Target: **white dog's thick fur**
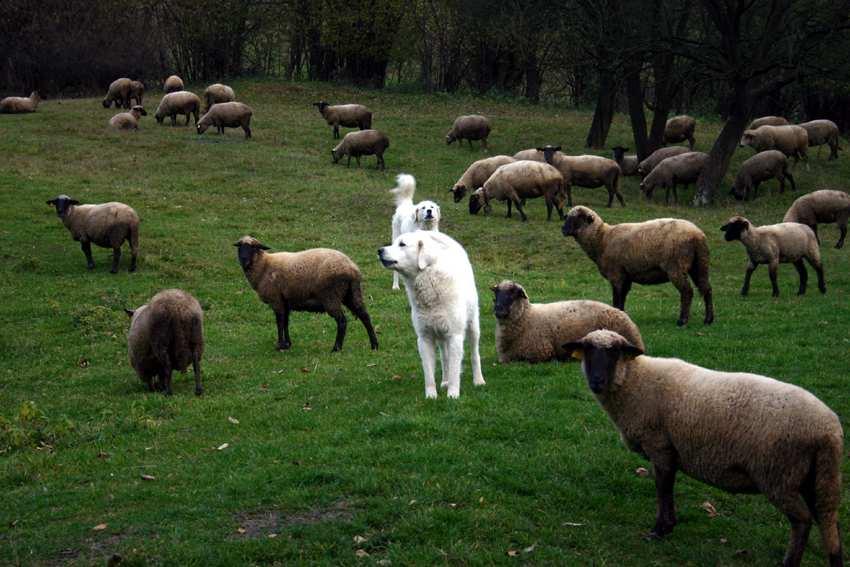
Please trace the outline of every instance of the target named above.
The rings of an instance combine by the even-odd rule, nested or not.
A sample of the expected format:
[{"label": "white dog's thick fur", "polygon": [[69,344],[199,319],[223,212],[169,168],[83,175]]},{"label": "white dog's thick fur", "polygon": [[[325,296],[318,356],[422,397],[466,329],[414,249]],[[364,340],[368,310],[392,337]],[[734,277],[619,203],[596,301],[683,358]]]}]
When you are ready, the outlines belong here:
[{"label": "white dog's thick fur", "polygon": [[[408,174],[399,174],[396,180],[397,186],[389,191],[395,195],[396,209],[392,219],[392,241],[394,242],[400,235],[417,230],[426,230],[439,232],[440,208],[434,201],[426,200],[414,205],[413,201],[416,185],[414,177]],[[398,272],[393,272],[393,289],[400,289]]]},{"label": "white dog's thick fur", "polygon": [[447,235],[430,231],[416,231],[400,235],[391,245],[379,249],[379,257],[383,265],[399,274],[403,280],[411,309],[412,322],[416,332],[425,381],[426,398],[437,398],[435,378],[436,348],[440,349],[442,372],[442,387],[447,387],[448,398],[459,398],[461,368],[465,338],[469,343],[473,380],[474,385],[484,385],[479,352],[479,306],[473,271],[466,253],[462,246]]}]

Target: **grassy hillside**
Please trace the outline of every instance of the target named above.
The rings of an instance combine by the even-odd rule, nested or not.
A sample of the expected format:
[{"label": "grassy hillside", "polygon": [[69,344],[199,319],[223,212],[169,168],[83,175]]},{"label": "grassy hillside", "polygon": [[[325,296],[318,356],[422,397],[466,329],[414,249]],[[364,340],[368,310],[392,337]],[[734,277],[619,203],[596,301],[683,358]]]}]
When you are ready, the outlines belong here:
[{"label": "grassy hillside", "polygon": [[[762,497],[728,495],[680,475],[676,490],[680,524],[664,542],[643,541],[656,512],[654,482],[634,473],[647,462],[626,450],[574,364],[496,364],[490,285],[508,277],[523,283],[534,301],[587,298],[611,302],[610,288],[575,242],[560,235],[560,222],[546,223],[542,200],[528,202],[529,223],[504,218],[501,204],[491,216],[469,216],[465,203],[454,205],[446,191],[482,150],[445,145],[443,136],[457,114],[480,111],[492,117],[491,155],[551,142],[580,154],[590,114],[483,99],[357,91],[328,85],[237,82],[234,90],[255,110],[254,139],[244,142],[240,131],[198,136],[191,127],[158,126],[150,115],[137,133],[112,133],[99,99],[48,100],[32,115],[0,116],[0,282],[4,288],[0,312],[0,563],[98,565],[115,552],[131,564],[172,565],[261,564],[473,564],[512,563],[623,565],[777,564],[783,556],[789,525]],[[614,223],[677,215],[697,223],[709,236],[717,320],[706,328],[698,294],[689,326],[677,329],[678,295],[672,286],[634,287],[626,306],[653,355],[679,357],[708,367],[761,373],[805,387],[832,406],[846,426],[850,417],[849,250],[834,250],[837,228],[821,229],[828,294],[819,295],[812,270],[808,295],[796,297],[796,270],[785,264],[778,273],[782,296],[772,299],[766,267],[756,272],[749,298],[739,296],[746,260],[741,243],[724,243],[719,227],[731,214],[742,213],[758,224],[778,222],[795,196],[768,182],[754,203],[722,203],[709,210],[644,202],[633,177],[623,183],[627,208],[604,209],[605,189],[575,189],[573,198]],[[475,270],[482,308],[482,354],[487,387],[473,389],[466,360],[459,401],[426,401],[405,294],[391,291],[391,274],[377,262],[376,249],[389,241],[394,175],[403,171],[418,177],[417,199],[432,198],[443,206],[443,229],[466,246]],[[371,353],[363,327],[351,317],[344,351],[331,354],[335,325],[326,315],[293,314],[291,351],[276,352],[274,315],[252,292],[239,267],[232,242],[250,233],[277,251],[331,246],[348,254],[363,269],[368,306],[382,347]],[[206,309],[205,395],[194,397],[191,376],[176,375],[174,397],[148,394],[127,363],[125,307],[136,307],[165,287],[180,287],[194,294]],[[117,276],[108,273],[111,251],[95,249],[96,270],[87,272],[83,254],[45,201],[63,192],[83,202],[123,201],[142,217],[139,271],[128,275],[128,253]],[[363,102],[374,110],[374,126],[390,134],[385,173],[368,157],[361,169],[330,164],[331,132],[310,103],[320,99]],[[850,175],[850,157],[827,163],[825,150],[794,170],[800,192],[841,185]],[[608,143],[631,145],[626,117],[617,116]],[[720,125],[701,118],[697,149],[707,150]],[[806,564],[824,563],[818,533],[813,529]],[[841,517],[850,524],[850,491],[846,488]],[[146,108],[154,109],[160,93],[148,93]],[[732,171],[752,150],[742,148]],[[714,518],[702,506],[707,501],[718,511]]]}]

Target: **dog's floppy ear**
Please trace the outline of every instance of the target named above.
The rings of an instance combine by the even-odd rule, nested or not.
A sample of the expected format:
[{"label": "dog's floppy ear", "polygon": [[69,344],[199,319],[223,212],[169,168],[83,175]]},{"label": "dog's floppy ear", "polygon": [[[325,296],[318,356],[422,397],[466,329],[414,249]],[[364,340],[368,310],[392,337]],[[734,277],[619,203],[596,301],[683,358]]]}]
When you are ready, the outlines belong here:
[{"label": "dog's floppy ear", "polygon": [[427,266],[427,260],[425,252],[425,245],[424,240],[420,239],[417,246],[417,260],[418,268],[420,271],[424,270]]}]

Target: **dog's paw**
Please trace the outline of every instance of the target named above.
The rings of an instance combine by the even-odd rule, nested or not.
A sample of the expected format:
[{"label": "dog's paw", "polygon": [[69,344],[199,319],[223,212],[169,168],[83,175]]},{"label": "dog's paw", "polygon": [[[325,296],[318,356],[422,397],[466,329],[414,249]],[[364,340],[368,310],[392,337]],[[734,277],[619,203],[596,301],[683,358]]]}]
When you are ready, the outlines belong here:
[{"label": "dog's paw", "polygon": [[442,389],[444,389],[448,388],[449,383],[447,382],[449,381],[442,381],[440,385],[441,390]]},{"label": "dog's paw", "polygon": [[455,399],[459,398],[460,393],[459,392],[459,388],[450,388],[447,393],[447,397],[451,399]]},{"label": "dog's paw", "polygon": [[476,386],[481,386],[486,385],[486,383],[482,375],[481,377],[477,377],[473,379],[473,384]]},{"label": "dog's paw", "polygon": [[425,395],[427,399],[436,399],[437,397],[437,391],[435,387],[429,387],[431,388],[426,388],[426,390]]}]

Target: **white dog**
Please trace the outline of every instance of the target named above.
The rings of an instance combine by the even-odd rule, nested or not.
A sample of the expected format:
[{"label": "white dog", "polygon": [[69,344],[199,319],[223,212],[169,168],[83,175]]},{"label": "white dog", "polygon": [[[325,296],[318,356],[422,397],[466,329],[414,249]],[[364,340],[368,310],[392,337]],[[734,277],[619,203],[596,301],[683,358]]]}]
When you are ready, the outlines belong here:
[{"label": "white dog", "polygon": [[[439,232],[440,208],[434,201],[426,200],[414,205],[413,201],[416,185],[414,177],[408,174],[399,174],[396,180],[397,186],[389,191],[395,195],[396,209],[392,219],[392,238],[393,242],[402,234],[418,230],[426,230]],[[393,289],[399,289],[399,273],[393,272]]]},{"label": "white dog", "polygon": [[481,369],[479,350],[479,305],[472,267],[463,247],[447,235],[430,231],[416,231],[400,235],[391,245],[379,249],[379,257],[383,265],[399,274],[403,279],[409,302],[425,379],[425,393],[427,398],[437,398],[435,379],[436,347],[440,348],[442,373],[442,387],[447,387],[448,398],[459,398],[461,368],[465,337],[470,345],[473,382],[476,386],[486,384]]}]

